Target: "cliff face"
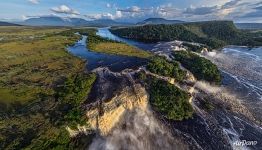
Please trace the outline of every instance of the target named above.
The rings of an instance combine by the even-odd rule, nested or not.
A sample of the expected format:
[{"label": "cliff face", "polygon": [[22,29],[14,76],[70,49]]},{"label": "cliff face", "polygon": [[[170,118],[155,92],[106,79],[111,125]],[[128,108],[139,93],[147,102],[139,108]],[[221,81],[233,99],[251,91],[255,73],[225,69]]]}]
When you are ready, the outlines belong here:
[{"label": "cliff face", "polygon": [[[69,130],[72,136],[76,136],[79,132],[88,134],[91,130],[97,134],[88,148],[92,150],[99,149],[143,149],[147,150],[156,149],[218,149],[226,149],[230,150],[234,148],[240,148],[235,146],[233,142],[244,140],[258,140],[262,138],[261,130],[253,123],[254,119],[247,109],[234,97],[233,97],[223,89],[219,87],[214,87],[202,82],[195,81],[193,77],[189,76],[187,81],[179,84],[168,78],[163,78],[163,80],[169,81],[173,84],[184,90],[189,92],[192,96],[190,100],[195,112],[192,118],[187,120],[179,121],[168,120],[159,113],[151,109],[149,102],[149,96],[143,86],[132,78],[133,74],[138,71],[134,71],[130,70],[117,73],[112,72],[105,68],[99,68],[94,71],[99,75],[92,92],[85,105],[86,113],[90,127],[86,128],[80,126],[77,131]],[[257,148],[258,146],[251,148]]]},{"label": "cliff face", "polygon": [[136,109],[146,110],[148,106],[148,96],[144,88],[142,88],[140,84],[134,82],[131,76],[127,73],[121,72],[123,73],[114,73],[110,71],[106,68],[99,68],[94,71],[99,75],[96,85],[93,90],[94,95],[92,95],[88,98],[91,99],[92,98],[93,103],[87,104],[87,111],[86,115],[90,124],[92,129],[96,130],[102,135],[107,135],[111,130],[119,121],[122,116],[128,111]]},{"label": "cliff face", "polygon": [[144,111],[148,109],[148,97],[146,92],[144,88],[140,87],[142,86],[138,84],[136,84],[134,89],[131,87],[127,87],[125,88],[121,91],[108,102],[102,103],[99,107],[95,106],[90,109],[86,114],[89,122],[92,128],[99,131],[102,135],[107,135],[112,129],[120,120],[123,115],[128,112],[137,109]]},{"label": "cliff face", "polygon": [[[138,109],[142,111],[148,111],[150,108],[149,101],[149,97],[144,87],[133,79],[132,75],[140,71],[144,72],[148,75],[152,76],[161,80],[164,80],[174,85],[183,90],[188,91],[192,95],[194,88],[192,83],[196,80],[191,80],[192,76],[191,74],[188,78],[189,83],[181,84],[176,83],[175,78],[166,77],[155,74],[148,71],[144,68],[141,68],[137,70],[128,70],[118,73],[112,72],[106,68],[99,68],[94,71],[99,75],[95,88],[93,92],[95,96],[88,97],[93,99],[94,103],[87,105],[88,109],[86,114],[90,125],[92,129],[97,130],[102,135],[107,135],[112,129],[120,120],[120,118],[128,112],[133,111]],[[193,96],[188,100],[192,103]],[[114,84],[118,82],[117,86]],[[109,92],[111,94],[105,94]],[[111,89],[116,88],[113,90]]]},{"label": "cliff face", "polygon": [[[109,148],[116,149],[147,149],[145,150],[154,149],[189,149],[186,143],[178,138],[174,138],[168,128],[158,119],[151,109],[149,103],[149,97],[144,87],[139,83],[133,80],[132,76],[133,72],[128,71],[119,73],[114,73],[104,68],[95,70],[95,71],[99,76],[96,85],[101,85],[102,82],[104,86],[98,86],[93,90],[94,94],[89,97],[96,99],[94,103],[86,104],[88,121],[92,129],[97,131],[98,135],[88,149],[105,149]],[[98,98],[98,96],[94,96],[96,92],[105,93],[112,90],[111,84],[116,82],[117,80],[119,84],[125,85],[123,89],[121,85],[111,93],[111,98],[108,94]]]}]

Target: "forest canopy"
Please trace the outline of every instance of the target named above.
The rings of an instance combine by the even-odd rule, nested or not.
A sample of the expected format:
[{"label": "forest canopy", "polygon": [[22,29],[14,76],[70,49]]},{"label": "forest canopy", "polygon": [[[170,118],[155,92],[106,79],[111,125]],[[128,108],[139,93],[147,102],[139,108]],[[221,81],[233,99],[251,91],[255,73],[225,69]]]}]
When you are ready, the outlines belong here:
[{"label": "forest canopy", "polygon": [[262,42],[261,37],[257,38],[255,34],[250,32],[237,29],[232,21],[208,21],[206,22],[197,22],[178,24],[172,24],[148,25],[131,27],[123,28],[111,28],[110,30],[112,33],[122,37],[136,40],[146,42],[170,41],[177,40],[193,42],[205,44],[208,48],[215,49],[220,48],[226,45],[236,45],[257,46],[261,46]]},{"label": "forest canopy", "polygon": [[219,84],[221,81],[221,75],[216,65],[214,64],[209,60],[205,59],[205,58],[191,52],[187,51],[180,51],[178,52],[174,52],[173,55],[175,58],[175,60],[179,61],[181,64],[191,72],[193,73],[195,77],[199,80],[204,80],[212,83]]},{"label": "forest canopy", "polygon": [[176,62],[175,61],[169,62],[164,58],[160,57],[153,57],[150,61],[147,66],[147,68],[150,72],[164,76],[172,77],[179,81],[183,80],[185,78],[186,74],[186,72],[184,70],[180,69],[179,64]]}]

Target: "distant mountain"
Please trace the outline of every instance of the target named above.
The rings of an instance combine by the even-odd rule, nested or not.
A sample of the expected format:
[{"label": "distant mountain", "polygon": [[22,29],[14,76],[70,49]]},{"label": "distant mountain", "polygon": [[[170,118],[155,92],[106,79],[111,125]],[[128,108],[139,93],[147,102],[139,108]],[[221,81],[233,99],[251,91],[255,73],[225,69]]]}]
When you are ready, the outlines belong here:
[{"label": "distant mountain", "polygon": [[154,24],[174,24],[185,23],[184,21],[178,20],[169,20],[162,18],[149,18],[141,22],[138,22],[137,25],[141,25]]},{"label": "distant mountain", "polygon": [[5,22],[0,21],[0,26],[19,26],[21,25],[11,23]]},{"label": "distant mountain", "polygon": [[99,20],[95,20],[89,23],[96,25],[109,26],[122,26],[131,25],[133,24],[123,22],[119,22],[109,19],[97,19]]},{"label": "distant mountain", "polygon": [[32,18],[28,19],[23,22],[22,22],[19,24],[34,26],[100,26],[98,27],[114,26],[129,25],[126,23],[116,22],[116,21],[109,19],[102,19],[90,21],[84,20],[86,19],[76,18],[64,18],[53,16],[47,16],[49,17],[44,17]]},{"label": "distant mountain", "polygon": [[32,18],[28,19],[21,23],[21,24],[25,25],[36,26],[75,26],[75,24],[83,25],[86,24],[87,21],[83,19],[77,18],[63,18],[51,16],[47,16],[49,17],[44,17]]},{"label": "distant mountain", "polygon": [[236,27],[240,29],[262,29],[262,23],[235,23]]},{"label": "distant mountain", "polygon": [[28,19],[21,23],[21,24],[25,25],[38,26],[55,26],[53,25],[62,26],[60,25],[68,26],[66,22],[67,21],[65,21],[62,19],[58,17],[40,17],[38,18],[32,18]]}]

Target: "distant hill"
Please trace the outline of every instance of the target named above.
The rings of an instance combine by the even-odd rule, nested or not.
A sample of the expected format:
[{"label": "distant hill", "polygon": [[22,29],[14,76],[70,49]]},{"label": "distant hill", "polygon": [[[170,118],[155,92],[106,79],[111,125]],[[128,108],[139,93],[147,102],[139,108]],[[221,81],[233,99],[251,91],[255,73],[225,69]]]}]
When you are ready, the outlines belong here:
[{"label": "distant hill", "polygon": [[44,17],[32,18],[28,19],[23,22],[20,23],[24,25],[37,26],[96,26],[103,27],[110,26],[114,26],[129,25],[126,23],[116,22],[116,21],[108,19],[102,19],[90,21],[84,20],[86,19],[76,18],[64,18],[53,16],[47,16],[49,17]]},{"label": "distant hill", "polygon": [[95,20],[88,22],[92,25],[93,23],[93,25],[97,25],[100,26],[98,25],[103,26],[122,26],[131,25],[133,24],[123,22],[119,22],[109,19],[97,19],[99,20]]},{"label": "distant hill", "polygon": [[70,20],[63,19],[59,17],[40,17],[36,18],[32,18],[28,19],[21,23],[21,24],[25,25],[34,26],[72,26],[73,22],[72,24],[71,18]]},{"label": "distant hill", "polygon": [[11,23],[5,22],[0,21],[0,26],[19,26],[21,25]]},{"label": "distant hill", "polygon": [[262,23],[235,23],[236,27],[240,29],[262,29]]},{"label": "distant hill", "polygon": [[197,22],[178,24],[166,25],[168,24],[154,25],[149,25],[139,26],[124,28],[111,28],[110,30],[112,33],[125,38],[128,38],[140,41],[147,42],[169,41],[178,40],[194,42],[201,43],[206,45],[211,48],[220,48],[226,45],[241,45],[254,46],[256,45],[261,46],[262,44],[262,38],[254,38],[255,35],[249,32],[245,32],[237,29],[232,21],[209,21],[205,22]]},{"label": "distant hill", "polygon": [[141,25],[156,24],[174,24],[185,23],[184,21],[178,20],[169,20],[162,18],[149,18],[145,20],[137,23],[137,25]]}]

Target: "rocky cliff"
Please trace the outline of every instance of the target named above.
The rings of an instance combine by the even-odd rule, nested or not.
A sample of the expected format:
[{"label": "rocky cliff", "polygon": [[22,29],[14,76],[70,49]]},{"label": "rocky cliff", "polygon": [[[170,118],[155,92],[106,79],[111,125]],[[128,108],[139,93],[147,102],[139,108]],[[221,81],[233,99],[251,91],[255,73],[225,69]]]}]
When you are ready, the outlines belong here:
[{"label": "rocky cliff", "polygon": [[[262,133],[261,128],[255,124],[255,120],[251,113],[241,104],[237,98],[229,94],[222,87],[215,87],[203,82],[194,81],[192,74],[188,75],[188,80],[181,83],[177,83],[172,79],[154,75],[148,72],[146,73],[160,79],[166,80],[184,90],[188,91],[192,96],[190,100],[195,112],[192,118],[187,120],[179,121],[168,120],[159,113],[150,107],[149,96],[143,86],[139,81],[133,78],[134,74],[140,71],[147,71],[142,69],[136,70],[127,70],[117,73],[112,72],[106,68],[99,68],[93,71],[98,74],[98,78],[85,105],[86,114],[89,125],[88,129],[78,128],[78,132],[72,131],[73,135],[81,132],[87,133],[92,130],[96,135],[88,149],[121,149],[125,148],[130,149],[144,149],[148,150],[155,149],[238,149],[247,148],[233,144],[237,141],[246,140],[251,140],[260,141]],[[259,149],[260,145],[258,144],[254,146],[249,146],[253,149]]]}]

